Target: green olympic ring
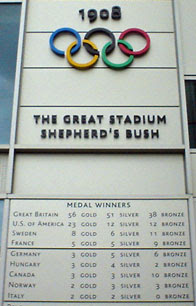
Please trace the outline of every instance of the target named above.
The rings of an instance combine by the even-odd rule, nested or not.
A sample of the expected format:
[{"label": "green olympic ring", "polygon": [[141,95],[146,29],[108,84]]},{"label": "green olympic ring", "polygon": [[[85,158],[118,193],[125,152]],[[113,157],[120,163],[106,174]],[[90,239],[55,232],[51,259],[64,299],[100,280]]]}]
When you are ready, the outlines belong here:
[{"label": "green olympic ring", "polygon": [[[133,62],[134,58],[134,56],[132,55],[130,55],[128,60],[126,62],[119,64],[113,63],[107,59],[106,55],[106,51],[108,47],[113,43],[111,42],[109,42],[103,47],[102,52],[102,58],[105,64],[109,67],[113,69],[122,69],[128,66]],[[133,51],[133,47],[127,42],[123,40],[118,40],[117,42],[118,44],[122,44],[126,46],[129,50]]]}]

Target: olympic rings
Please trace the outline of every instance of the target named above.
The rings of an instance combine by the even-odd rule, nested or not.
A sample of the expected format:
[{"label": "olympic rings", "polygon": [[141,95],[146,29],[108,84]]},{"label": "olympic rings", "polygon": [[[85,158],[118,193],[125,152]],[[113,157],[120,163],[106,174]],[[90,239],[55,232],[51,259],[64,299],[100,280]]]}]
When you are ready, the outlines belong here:
[{"label": "olympic rings", "polygon": [[[115,69],[122,69],[128,66],[133,62],[134,58],[134,57],[132,54],[126,62],[120,64],[116,64],[109,61],[106,57],[107,52],[107,48],[111,45],[111,42],[109,42],[103,47],[102,52],[102,58],[105,64],[109,67]],[[120,44],[120,43],[126,46],[128,49],[133,51],[133,49],[131,45],[127,42],[122,40],[118,40],[118,44]]]},{"label": "olympic rings", "polygon": [[[78,43],[74,42],[68,47],[66,55],[67,57],[68,62],[74,67],[80,69],[85,69],[89,68],[94,65],[97,61],[99,56],[98,55],[94,55],[94,58],[89,62],[84,64],[80,64],[74,61],[73,60],[71,57],[71,52],[72,48],[76,46],[76,44]],[[96,46],[93,42],[84,39],[83,42],[83,44],[86,44],[92,47],[94,51],[95,50],[98,50]]]},{"label": "olympic rings", "polygon": [[[57,36],[62,33],[69,33],[75,36],[75,38],[78,40],[74,42],[67,48],[66,57],[70,65],[78,69],[86,69],[92,67],[97,61],[100,55],[98,49],[94,43],[88,39],[93,35],[99,33],[107,35],[112,40],[105,44],[102,49],[101,54],[103,62],[110,68],[115,69],[121,69],[125,68],[130,65],[133,61],[135,56],[140,56],[145,54],[149,50],[150,46],[150,38],[148,34],[144,31],[140,29],[136,28],[132,28],[128,29],[121,33],[117,42],[120,49],[125,55],[129,56],[128,60],[120,64],[114,63],[108,60],[107,56],[114,50],[115,46],[115,37],[113,33],[107,29],[103,28],[96,28],[91,30],[87,32],[82,43],[85,48],[89,54],[93,56],[92,60],[86,63],[82,64],[75,62],[71,56],[78,52],[81,47],[81,38],[78,32],[71,28],[61,28],[52,33],[49,41],[51,50],[56,54],[61,56],[65,56],[65,52],[55,47],[54,41]],[[135,33],[143,36],[146,41],[146,45],[143,49],[138,51],[134,51],[132,46],[127,42],[123,40],[125,36],[132,33]]]},{"label": "olympic rings", "polygon": [[51,35],[50,40],[50,46],[53,52],[59,55],[64,56],[65,54],[65,52],[58,49],[54,46],[54,40],[56,37],[58,35],[64,32],[67,32],[72,34],[77,38],[78,42],[75,47],[74,49],[73,47],[71,54],[73,54],[77,52],[80,48],[81,44],[81,38],[78,32],[75,30],[71,28],[62,28],[57,30]]},{"label": "olympic rings", "polygon": [[132,29],[128,29],[121,33],[121,34],[119,38],[121,40],[123,40],[126,35],[130,33],[134,33],[141,34],[146,40],[146,45],[142,50],[138,51],[129,50],[124,46],[121,45],[123,44],[119,44],[121,51],[128,55],[140,56],[147,52],[149,50],[150,46],[150,38],[147,33],[140,29],[136,28],[130,28]]}]

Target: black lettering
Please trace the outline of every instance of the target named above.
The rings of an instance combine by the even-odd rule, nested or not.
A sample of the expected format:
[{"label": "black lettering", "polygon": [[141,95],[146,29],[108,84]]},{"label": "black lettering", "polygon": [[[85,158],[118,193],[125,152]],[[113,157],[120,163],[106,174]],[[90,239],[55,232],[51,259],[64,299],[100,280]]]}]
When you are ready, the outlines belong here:
[{"label": "black lettering", "polygon": [[82,114],[81,119],[82,124],[86,124],[86,117],[87,116],[83,115]]},{"label": "black lettering", "polygon": [[121,115],[117,115],[116,118],[118,119],[118,123],[121,124],[122,122],[123,116]]},{"label": "black lettering", "polygon": [[97,131],[98,130],[93,129],[92,132],[92,138],[98,138]]},{"label": "black lettering", "polygon": [[49,138],[53,138],[52,137],[56,138],[56,130],[52,131],[53,130],[49,130],[49,133],[48,131]]},{"label": "black lettering", "polygon": [[46,123],[45,122],[49,124],[50,122],[50,120],[49,115],[44,116],[43,114],[42,116],[42,124]]},{"label": "black lettering", "polygon": [[35,115],[33,116],[35,120],[35,122],[37,125],[40,118],[40,115]]},{"label": "black lettering", "polygon": [[155,123],[155,116],[153,114],[151,119],[150,115],[148,115],[148,123],[153,124]]},{"label": "black lettering", "polygon": [[105,130],[100,130],[100,138],[106,138],[107,136],[107,131]]},{"label": "black lettering", "polygon": [[68,129],[66,131],[66,138],[69,138],[72,134],[72,130]]},{"label": "black lettering", "polygon": [[114,138],[117,139],[119,138],[119,130],[114,130]]},{"label": "black lettering", "polygon": [[159,130],[153,131],[152,129],[151,132],[151,137],[153,138],[157,137],[155,138],[159,138]]},{"label": "black lettering", "polygon": [[146,129],[144,131],[144,138],[147,139],[149,138],[149,131],[150,130]]},{"label": "black lettering", "polygon": [[93,115],[91,115],[88,121],[89,124],[93,123],[94,125],[96,122]]},{"label": "black lettering", "polygon": [[75,138],[79,137],[81,140],[82,136],[81,130],[76,131],[78,130],[74,130],[74,138]]},{"label": "black lettering", "polygon": [[141,128],[139,131],[135,130],[134,129],[134,134],[135,138],[141,138],[142,136]]},{"label": "black lettering", "polygon": [[64,137],[64,130],[63,129],[59,129],[59,138],[63,139]]},{"label": "black lettering", "polygon": [[46,130],[44,129],[42,130],[41,131],[41,138],[45,139],[47,136]]},{"label": "black lettering", "polygon": [[53,124],[57,124],[57,116],[56,115],[52,115],[52,121],[51,119],[52,123]]},{"label": "black lettering", "polygon": [[86,129],[84,131],[84,138],[88,139],[89,137],[89,131],[90,130]]},{"label": "black lettering", "polygon": [[126,138],[129,138],[127,139],[132,138],[132,131],[130,130],[126,130]]},{"label": "black lettering", "polygon": [[129,116],[127,115],[124,121],[124,124],[128,124],[127,123],[131,124],[132,122]]},{"label": "black lettering", "polygon": [[65,115],[63,119],[64,121],[64,123],[69,124],[71,123],[70,116],[69,115]]},{"label": "black lettering", "polygon": [[79,123],[79,116],[77,115],[73,115],[73,124],[77,123],[78,125]]},{"label": "black lettering", "polygon": [[114,124],[115,123],[115,119],[114,115],[112,115],[111,114],[110,119],[109,123],[111,124]]},{"label": "black lettering", "polygon": [[157,118],[157,123],[159,124],[163,122],[165,125],[166,123],[166,116],[165,115],[161,117],[161,116],[158,115]]},{"label": "black lettering", "polygon": [[98,121],[100,125],[102,123],[103,115],[97,115]]},{"label": "black lettering", "polygon": [[141,117],[138,115],[134,115],[134,122],[135,124],[139,124],[141,121]]}]

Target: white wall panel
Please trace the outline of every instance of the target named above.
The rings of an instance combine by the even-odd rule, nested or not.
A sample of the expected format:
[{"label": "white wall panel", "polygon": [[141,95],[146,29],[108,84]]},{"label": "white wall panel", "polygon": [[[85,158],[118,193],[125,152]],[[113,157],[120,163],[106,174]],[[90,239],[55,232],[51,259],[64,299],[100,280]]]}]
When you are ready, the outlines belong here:
[{"label": "white wall panel", "polygon": [[[122,148],[126,147],[130,148],[135,147],[150,147],[154,148],[158,147],[177,146],[182,145],[182,141],[179,108],[117,108],[82,107],[70,108],[63,107],[49,108],[29,107],[27,108],[21,108],[20,111],[17,144],[36,146],[37,145],[54,147],[59,146],[69,148],[85,147],[98,148]],[[63,137],[58,134],[63,129]],[[88,131],[88,137],[85,137],[85,131]],[[101,137],[102,132],[108,136]],[[148,131],[148,136],[145,137],[145,131]],[[52,122],[52,116],[55,116],[53,123]],[[49,136],[51,130],[53,136]],[[44,115],[44,121],[41,120]],[[93,136],[92,132],[97,134]],[[141,134],[141,137],[135,137]],[[85,118],[82,123],[83,116]],[[136,136],[133,135],[136,131]],[[73,135],[77,133],[76,137]],[[48,123],[46,120],[48,117]]]},{"label": "white wall panel", "polygon": [[191,154],[192,167],[192,171],[193,187],[193,193],[196,198],[196,153],[194,154],[195,153]]},{"label": "white wall panel", "polygon": [[196,220],[196,196],[194,199],[193,197],[193,201],[194,213],[194,220]]},{"label": "white wall panel", "polygon": [[[105,8],[109,9],[116,4],[114,1],[76,1],[54,0],[29,0],[29,10],[27,31],[53,31],[61,27],[73,27],[78,30],[79,29],[84,31],[89,28],[89,24],[88,20],[82,21],[78,11],[83,8],[87,10],[91,8],[94,8],[98,10]],[[107,25],[108,28],[112,30],[124,30],[129,27],[140,27],[150,31],[172,31],[173,29],[171,2],[170,0],[147,0],[149,1],[143,0],[138,1],[132,0],[119,0],[117,5],[121,6],[123,18],[119,21],[113,23],[110,19],[105,22],[100,20],[100,18],[93,24],[95,27],[99,26],[103,27]],[[47,5],[47,11],[45,8]]]},{"label": "white wall panel", "polygon": [[5,193],[6,180],[7,174],[7,165],[8,155],[6,154],[1,153],[0,156],[0,193]]},{"label": "white wall panel", "polygon": [[[85,72],[74,69],[68,70],[59,70],[55,69],[51,70],[43,70],[24,69],[23,74],[21,92],[20,105],[49,106],[56,105],[66,106],[70,105],[75,106],[84,106],[88,105],[101,106],[147,106],[151,105],[156,106],[174,106],[179,105],[179,100],[177,78],[177,71],[168,69],[145,70],[135,69],[126,69],[120,72],[120,78],[118,72],[115,72],[110,69],[91,69]],[[80,84],[77,83],[80,78]],[[141,94],[142,91],[146,94]]]},{"label": "white wall panel", "polygon": [[183,156],[179,155],[157,155],[151,154],[147,155],[125,154],[83,154],[19,154],[16,156],[14,182],[14,193],[20,194],[39,195],[45,195],[49,194],[58,196],[62,195],[67,196],[111,196],[116,197],[138,195],[182,195],[185,193],[184,168]]},{"label": "white wall panel", "polygon": [[182,43],[183,54],[184,58],[183,57],[184,65],[184,70],[185,74],[196,74],[196,51],[195,53],[196,45],[196,41],[195,37],[196,29],[196,20],[195,16],[196,8],[196,1],[194,0],[179,0],[180,10],[181,33]]},{"label": "white wall panel", "polygon": [[[27,33],[25,43],[24,67],[71,67],[65,58],[58,56],[51,51],[49,45],[49,40],[51,33]],[[145,55],[134,59],[134,60],[130,67],[171,67],[176,68],[176,59],[174,37],[173,33],[150,33],[151,43],[151,48]],[[61,36],[55,42],[55,46],[65,51],[70,44],[75,39],[69,35]],[[84,46],[74,57],[74,60],[80,63],[91,61],[92,57],[86,51]],[[127,61],[127,57],[121,52],[119,48],[116,48],[114,52],[108,58],[109,60],[117,63],[121,63]],[[135,37],[133,45],[133,37],[128,36],[126,41],[130,42],[133,46],[134,50],[140,50],[144,48],[145,44],[142,37]],[[101,50],[104,44],[108,42],[108,38],[101,35],[91,39],[97,46]],[[101,58],[100,57],[95,67],[106,67]],[[118,38],[120,34],[116,36]]]}]

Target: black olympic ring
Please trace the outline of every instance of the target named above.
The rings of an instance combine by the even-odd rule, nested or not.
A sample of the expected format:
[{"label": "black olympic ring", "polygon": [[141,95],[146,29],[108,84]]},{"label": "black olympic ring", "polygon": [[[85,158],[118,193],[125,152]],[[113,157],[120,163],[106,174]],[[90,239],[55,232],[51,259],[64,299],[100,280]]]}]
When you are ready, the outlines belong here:
[{"label": "black olympic ring", "polygon": [[[106,53],[107,55],[111,53],[115,48],[115,37],[113,33],[109,30],[105,28],[95,28],[86,33],[86,35],[84,37],[85,40],[89,40],[90,37],[96,33],[103,33],[110,37],[111,41],[111,45],[107,48]],[[92,55],[99,55],[99,51],[98,50],[94,50],[90,45],[86,44],[84,44],[84,46],[88,52]]]}]

